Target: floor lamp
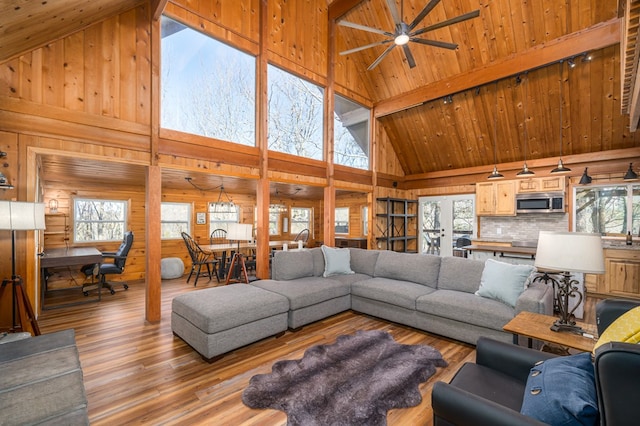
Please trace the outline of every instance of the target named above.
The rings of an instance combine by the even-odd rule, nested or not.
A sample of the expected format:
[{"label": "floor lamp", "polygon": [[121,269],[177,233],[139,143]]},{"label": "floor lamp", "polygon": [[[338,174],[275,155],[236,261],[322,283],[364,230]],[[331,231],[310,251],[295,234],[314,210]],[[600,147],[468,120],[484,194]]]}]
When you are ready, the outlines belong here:
[{"label": "floor lamp", "polygon": [[7,279],[3,280],[0,290],[0,301],[4,293],[5,289],[8,284],[12,284],[12,323],[11,332],[21,331],[25,331],[25,326],[29,323],[33,330],[33,335],[39,335],[40,331],[35,316],[33,309],[23,287],[23,281],[21,276],[17,275],[16,270],[16,258],[15,235],[16,231],[25,230],[38,230],[46,228],[44,219],[45,207],[44,203],[5,201],[0,201],[0,230],[11,230],[12,246],[12,270],[11,279]]},{"label": "floor lamp", "polygon": [[[578,281],[571,279],[571,272],[580,272],[592,274],[604,274],[605,268],[601,236],[598,234],[570,232],[556,232],[540,231],[537,247],[535,265],[539,270],[560,275],[559,280],[549,277],[553,284],[554,294],[560,317],[550,328],[554,331],[564,331],[582,334],[583,330],[578,326],[572,318],[573,312],[583,300],[584,296],[577,288]],[[571,311],[569,307],[569,298],[578,298],[578,303]]]},{"label": "floor lamp", "polygon": [[240,250],[240,241],[248,241],[252,240],[252,232],[253,228],[251,224],[230,223],[228,227],[227,232],[227,239],[231,241],[237,241],[238,247],[232,259],[227,275],[226,284],[229,284],[232,273],[234,273],[234,269],[236,265],[240,268],[240,272],[244,277],[244,282],[248,285],[249,280],[244,257]]}]

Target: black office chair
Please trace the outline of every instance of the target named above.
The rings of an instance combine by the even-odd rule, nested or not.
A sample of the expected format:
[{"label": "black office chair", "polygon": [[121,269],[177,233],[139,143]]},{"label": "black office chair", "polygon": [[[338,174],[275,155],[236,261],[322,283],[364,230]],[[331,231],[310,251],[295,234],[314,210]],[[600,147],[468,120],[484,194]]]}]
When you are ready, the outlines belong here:
[{"label": "black office chair", "polygon": [[187,282],[187,284],[194,273],[196,273],[195,277],[194,286],[196,286],[198,279],[202,272],[201,270],[203,265],[206,267],[206,271],[210,281],[214,273],[218,282],[220,282],[217,269],[218,260],[214,257],[213,253],[204,251],[198,244],[189,234],[182,232],[181,234],[186,246],[192,261],[192,264],[189,276]]},{"label": "black office chair", "polygon": [[133,231],[127,231],[120,246],[116,252],[102,252],[103,259],[113,259],[113,262],[103,262],[98,265],[94,264],[84,265],[81,269],[84,274],[88,277],[98,276],[98,283],[94,283],[92,277],[92,283],[87,285],[83,285],[82,291],[85,296],[88,296],[90,290],[104,288],[108,288],[111,294],[115,294],[115,285],[122,285],[126,291],[129,285],[125,282],[106,282],[106,275],[122,274],[124,271],[127,257],[133,243]]}]

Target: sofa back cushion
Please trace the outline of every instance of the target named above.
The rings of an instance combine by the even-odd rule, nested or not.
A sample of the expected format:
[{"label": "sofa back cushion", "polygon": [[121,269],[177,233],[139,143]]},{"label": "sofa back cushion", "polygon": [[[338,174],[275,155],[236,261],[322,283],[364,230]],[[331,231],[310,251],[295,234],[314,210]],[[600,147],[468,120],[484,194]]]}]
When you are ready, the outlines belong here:
[{"label": "sofa back cushion", "polygon": [[351,269],[356,273],[365,274],[374,277],[375,268],[376,264],[380,251],[374,250],[368,250],[357,248],[350,248],[351,258]]},{"label": "sofa back cushion", "polygon": [[479,288],[485,263],[482,261],[459,257],[450,257],[448,256],[441,259],[438,281],[438,289],[461,291],[469,293],[475,293]]},{"label": "sofa back cushion", "polygon": [[272,264],[272,278],[275,280],[291,280],[300,278],[313,276],[314,268],[313,257],[311,252],[307,250],[301,251],[277,251],[275,252]]},{"label": "sofa back cushion", "polygon": [[324,255],[320,247],[317,247],[307,250],[311,253],[313,261],[313,276],[322,277],[325,267],[325,260]]},{"label": "sofa back cushion", "polygon": [[380,251],[376,264],[374,274],[375,277],[389,278],[417,283],[428,286],[435,289],[437,285],[440,263],[440,256],[405,253],[401,253],[390,251]]}]

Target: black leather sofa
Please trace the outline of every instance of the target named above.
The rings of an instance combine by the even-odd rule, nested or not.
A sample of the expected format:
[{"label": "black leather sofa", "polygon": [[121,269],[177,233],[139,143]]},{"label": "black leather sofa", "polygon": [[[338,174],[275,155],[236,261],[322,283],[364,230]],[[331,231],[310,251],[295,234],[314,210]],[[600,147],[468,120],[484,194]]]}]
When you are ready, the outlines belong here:
[{"label": "black leather sofa", "polygon": [[[520,414],[526,383],[530,370],[536,362],[558,356],[485,338],[480,338],[477,344],[476,363],[466,363],[459,370],[449,384],[442,382],[435,383],[432,394],[434,425],[489,425],[500,426],[545,424]],[[637,405],[640,400],[640,344],[612,342],[598,348],[595,355],[594,366],[600,426],[638,425]],[[599,335],[619,316],[630,309],[640,305],[638,301],[608,299],[598,303],[596,307],[597,326]]]}]

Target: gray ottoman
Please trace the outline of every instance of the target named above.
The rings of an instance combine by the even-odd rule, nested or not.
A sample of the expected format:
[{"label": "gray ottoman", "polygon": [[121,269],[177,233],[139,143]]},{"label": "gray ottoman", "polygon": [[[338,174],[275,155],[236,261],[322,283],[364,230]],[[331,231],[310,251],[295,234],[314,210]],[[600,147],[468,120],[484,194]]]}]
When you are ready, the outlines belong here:
[{"label": "gray ottoman", "polygon": [[222,354],[270,336],[287,331],[289,303],[288,298],[272,292],[244,284],[233,284],[228,286],[205,289],[182,294],[172,300],[172,332],[181,338],[199,353],[209,362],[213,362]]}]

